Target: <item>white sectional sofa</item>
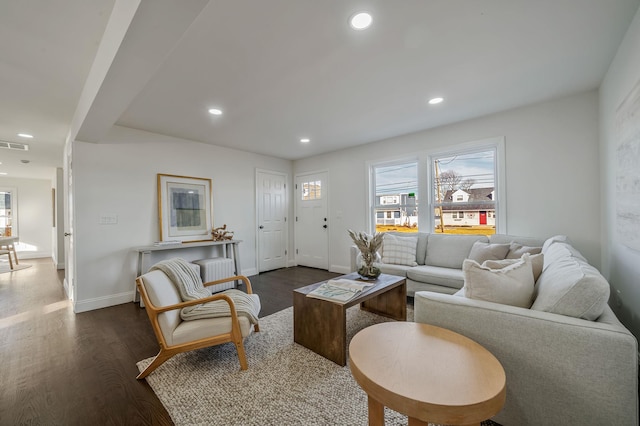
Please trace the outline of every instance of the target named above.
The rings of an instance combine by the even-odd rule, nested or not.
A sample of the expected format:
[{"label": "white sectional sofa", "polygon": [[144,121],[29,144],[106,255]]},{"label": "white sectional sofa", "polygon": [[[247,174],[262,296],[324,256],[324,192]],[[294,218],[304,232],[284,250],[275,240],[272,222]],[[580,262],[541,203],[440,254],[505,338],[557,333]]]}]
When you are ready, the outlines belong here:
[{"label": "white sectional sofa", "polygon": [[[427,234],[421,234],[417,242],[415,266],[382,263],[380,267],[385,273],[404,274],[414,296],[415,321],[449,329],[475,340],[496,356],[505,369],[507,380],[507,394],[504,409],[492,419],[503,426],[552,425],[623,425],[636,426],[639,422],[638,393],[638,341],[618,320],[608,304],[609,284],[562,235],[543,240],[498,235],[485,237]],[[520,306],[505,303],[500,292],[476,292],[470,271],[480,268],[477,262],[466,261],[462,256],[478,256],[471,250],[476,241],[498,244],[516,241],[523,245],[540,247],[542,264],[536,281],[533,267],[529,267],[531,293]],[[529,253],[509,267],[493,269],[489,261],[481,272],[488,274],[481,286],[491,286],[492,273],[504,277],[508,268],[515,270],[532,264]],[[391,253],[391,261],[397,261]]]},{"label": "white sectional sofa", "polygon": [[[475,242],[509,245],[510,241],[527,246],[536,246],[541,247],[544,241],[540,239],[499,234],[491,235],[490,237],[478,235],[457,235],[422,233],[387,233],[403,241],[411,237],[417,239],[414,257],[408,261],[407,256],[385,256],[385,249],[388,245],[388,240],[384,241],[381,255],[383,262],[375,264],[381,269],[382,273],[407,277],[407,294],[413,296],[416,291],[432,291],[442,293],[452,294],[460,290],[464,283],[462,268],[463,261],[468,257]],[[356,257],[359,252],[356,246],[351,246],[351,270],[356,272]]]}]

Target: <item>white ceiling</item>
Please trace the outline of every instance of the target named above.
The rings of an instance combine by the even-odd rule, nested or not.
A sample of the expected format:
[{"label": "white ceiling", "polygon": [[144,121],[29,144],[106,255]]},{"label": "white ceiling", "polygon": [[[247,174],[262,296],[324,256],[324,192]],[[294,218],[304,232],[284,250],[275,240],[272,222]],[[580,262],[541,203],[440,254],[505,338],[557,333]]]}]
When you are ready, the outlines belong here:
[{"label": "white ceiling", "polygon": [[[31,0],[3,0],[0,9],[0,140],[30,143],[28,153],[0,149],[0,171],[12,177],[51,177],[51,168],[62,165],[62,148],[68,134],[79,140],[100,143],[113,124],[288,159],[296,159],[409,133],[598,87],[639,5],[640,0],[399,0],[210,0],[142,0],[136,11],[136,0],[62,0],[51,2]],[[372,13],[374,21],[370,29],[357,32],[348,28],[348,16],[363,9]],[[434,107],[425,103],[432,96],[444,96],[445,102]],[[206,109],[216,106],[224,110],[222,117],[211,116]],[[35,139],[26,142],[15,135],[20,132],[34,133]],[[310,144],[300,144],[300,137],[310,137]]]}]

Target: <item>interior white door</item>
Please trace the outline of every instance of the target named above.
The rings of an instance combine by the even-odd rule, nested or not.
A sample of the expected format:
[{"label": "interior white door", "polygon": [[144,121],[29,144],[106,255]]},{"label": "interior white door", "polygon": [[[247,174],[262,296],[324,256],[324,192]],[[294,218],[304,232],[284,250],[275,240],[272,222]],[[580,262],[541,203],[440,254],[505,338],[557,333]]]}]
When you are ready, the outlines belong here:
[{"label": "interior white door", "polygon": [[74,221],[73,181],[72,170],[72,143],[68,141],[65,147],[65,156],[63,184],[64,190],[64,232],[65,242],[64,246],[65,274],[64,285],[68,298],[75,302],[76,298],[75,277],[75,256],[73,235]]},{"label": "interior white door", "polygon": [[328,198],[328,175],[326,171],[310,174],[296,176],[296,219],[295,226],[296,248],[296,261],[298,265],[319,268],[328,270],[328,208],[327,204]]},{"label": "interior white door", "polygon": [[258,171],[256,177],[258,216],[258,271],[262,272],[286,267],[287,251],[287,218],[286,175],[275,172]]}]

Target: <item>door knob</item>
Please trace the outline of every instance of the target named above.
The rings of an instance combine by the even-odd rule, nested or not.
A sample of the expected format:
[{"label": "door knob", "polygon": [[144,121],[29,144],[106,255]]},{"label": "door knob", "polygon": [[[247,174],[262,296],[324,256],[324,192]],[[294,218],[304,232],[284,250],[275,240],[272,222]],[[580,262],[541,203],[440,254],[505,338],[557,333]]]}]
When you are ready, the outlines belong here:
[{"label": "door knob", "polygon": [[329,227],[325,224],[324,226],[323,224],[323,228],[327,229],[325,228]]},{"label": "door knob", "polygon": [[65,238],[66,236],[70,236],[71,234],[72,233],[65,232],[64,234]]},{"label": "door knob", "polygon": [[264,227],[265,226],[261,225],[260,224],[259,229],[263,229]]}]

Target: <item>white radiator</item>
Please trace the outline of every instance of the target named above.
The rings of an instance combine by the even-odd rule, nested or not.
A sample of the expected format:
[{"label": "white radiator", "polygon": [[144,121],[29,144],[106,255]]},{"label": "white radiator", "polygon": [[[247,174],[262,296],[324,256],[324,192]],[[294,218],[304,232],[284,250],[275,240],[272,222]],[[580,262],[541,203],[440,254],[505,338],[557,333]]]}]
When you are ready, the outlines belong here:
[{"label": "white radiator", "polygon": [[[191,262],[200,266],[200,275],[204,283],[217,280],[228,277],[234,276],[234,262],[232,259],[219,257],[217,258],[211,258],[198,260]],[[231,281],[224,283],[208,287],[213,293],[222,291],[228,289],[235,288],[235,281]]]}]

